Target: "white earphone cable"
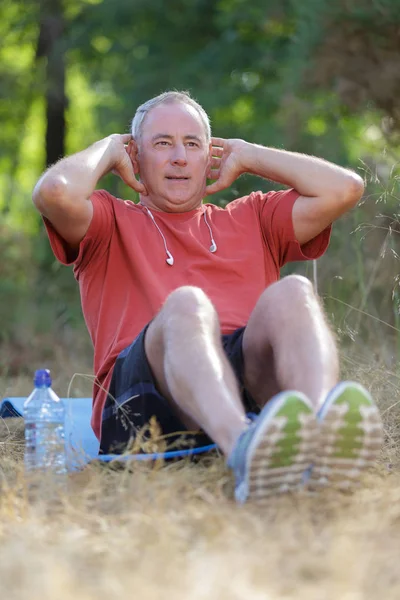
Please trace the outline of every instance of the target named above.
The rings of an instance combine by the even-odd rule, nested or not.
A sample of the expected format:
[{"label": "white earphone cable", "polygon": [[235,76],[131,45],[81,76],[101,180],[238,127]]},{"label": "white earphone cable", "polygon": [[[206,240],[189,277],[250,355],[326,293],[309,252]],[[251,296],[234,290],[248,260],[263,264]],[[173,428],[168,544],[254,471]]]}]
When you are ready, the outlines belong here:
[{"label": "white earphone cable", "polygon": [[213,237],[211,226],[209,224],[207,218],[206,209],[203,214],[205,222],[209,230],[211,241],[210,252],[214,253],[217,249],[217,246]]},{"label": "white earphone cable", "polygon": [[[166,239],[161,229],[158,225],[151,211],[146,206],[142,204],[153,222],[162,238],[164,244],[165,252],[167,256],[166,261],[168,265],[173,266],[174,262],[174,258],[168,248],[167,244]],[[215,253],[217,249],[217,246],[213,237],[211,226],[209,224],[207,219],[206,212],[204,212],[203,215],[206,224],[209,230],[211,242],[210,248],[209,249],[211,253]]]},{"label": "white earphone cable", "polygon": [[169,251],[167,245],[166,240],[163,233],[158,225],[155,220],[150,210],[146,207],[145,207],[149,215],[160,234],[163,240],[165,250],[167,257],[166,261],[171,267],[174,263],[174,259],[172,255]]}]

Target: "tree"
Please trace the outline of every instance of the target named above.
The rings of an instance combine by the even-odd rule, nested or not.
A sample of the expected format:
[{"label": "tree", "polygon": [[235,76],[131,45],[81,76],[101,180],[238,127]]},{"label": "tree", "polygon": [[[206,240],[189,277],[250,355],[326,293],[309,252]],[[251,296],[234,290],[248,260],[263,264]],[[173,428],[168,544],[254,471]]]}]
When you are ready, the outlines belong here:
[{"label": "tree", "polygon": [[67,101],[65,89],[65,46],[63,37],[65,28],[62,0],[40,0],[40,27],[37,45],[36,58],[45,60],[45,90],[46,112],[46,166],[51,165],[65,155],[65,112],[67,105]]}]

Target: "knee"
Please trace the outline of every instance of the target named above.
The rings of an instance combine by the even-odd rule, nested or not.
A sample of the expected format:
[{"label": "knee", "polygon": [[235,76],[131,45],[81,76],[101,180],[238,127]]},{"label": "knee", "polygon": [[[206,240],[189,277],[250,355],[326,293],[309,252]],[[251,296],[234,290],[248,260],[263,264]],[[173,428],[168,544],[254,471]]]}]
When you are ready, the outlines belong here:
[{"label": "knee", "polygon": [[268,287],[265,291],[262,297],[262,301],[265,307],[271,309],[276,314],[280,311],[286,314],[289,308],[293,310],[294,305],[315,303],[316,297],[313,286],[309,279],[301,275],[293,274],[285,277]]},{"label": "knee", "polygon": [[283,278],[276,284],[276,288],[277,292],[286,296],[293,297],[315,296],[313,285],[309,279],[301,275],[296,274],[292,274],[287,276]]},{"label": "knee", "polygon": [[210,300],[203,290],[194,286],[182,286],[173,291],[166,299],[163,309],[165,315],[169,318],[176,316],[181,319],[206,320],[214,319],[217,314]]}]

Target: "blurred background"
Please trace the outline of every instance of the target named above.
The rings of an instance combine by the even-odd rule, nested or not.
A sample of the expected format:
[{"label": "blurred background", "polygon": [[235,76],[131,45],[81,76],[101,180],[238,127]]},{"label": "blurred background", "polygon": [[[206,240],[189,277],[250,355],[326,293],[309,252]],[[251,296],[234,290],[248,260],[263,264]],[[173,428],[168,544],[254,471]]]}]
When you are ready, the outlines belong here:
[{"label": "blurred background", "polygon": [[[0,19],[0,374],[7,382],[52,361],[72,375],[74,369],[91,369],[92,351],[81,313],[78,289],[70,269],[60,266],[52,255],[42,224],[31,202],[32,188],[43,170],[64,155],[73,153],[114,132],[126,132],[137,105],[167,89],[188,89],[210,115],[214,134],[220,137],[238,137],[266,145],[317,155],[356,170],[367,182],[362,204],[335,224],[330,249],[318,263],[318,289],[344,350],[353,348],[354,354],[381,361],[390,369],[395,367],[400,353],[399,264],[400,39],[400,0],[154,0],[1,0]],[[222,205],[255,189],[275,189],[271,182],[244,175],[231,189],[211,198]],[[135,199],[132,191],[111,174],[99,184],[120,197]],[[312,264],[297,264],[287,269],[313,277]]]}]

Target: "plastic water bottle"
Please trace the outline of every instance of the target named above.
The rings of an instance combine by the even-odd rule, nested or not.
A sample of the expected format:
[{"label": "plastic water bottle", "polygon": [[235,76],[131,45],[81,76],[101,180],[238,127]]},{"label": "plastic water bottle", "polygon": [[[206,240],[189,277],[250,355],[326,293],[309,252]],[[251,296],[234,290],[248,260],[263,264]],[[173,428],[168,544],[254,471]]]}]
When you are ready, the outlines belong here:
[{"label": "plastic water bottle", "polygon": [[25,421],[25,469],[27,473],[47,473],[51,475],[62,476],[67,473],[66,462],[65,433],[65,408],[63,402],[55,393],[51,387],[52,382],[49,369],[43,369],[35,371],[34,382],[35,388],[24,403],[23,414]]}]

